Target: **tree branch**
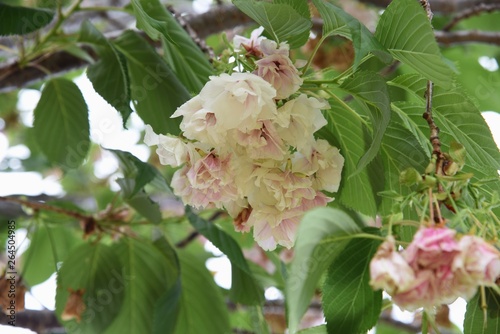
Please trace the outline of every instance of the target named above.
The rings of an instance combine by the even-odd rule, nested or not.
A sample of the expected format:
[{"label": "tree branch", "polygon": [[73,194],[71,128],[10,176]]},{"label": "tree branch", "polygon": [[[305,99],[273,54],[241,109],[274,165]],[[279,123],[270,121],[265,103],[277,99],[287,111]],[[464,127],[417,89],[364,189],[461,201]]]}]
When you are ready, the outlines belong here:
[{"label": "tree branch", "polygon": [[[433,12],[437,13],[446,14],[451,14],[463,11],[479,4],[500,4],[500,0],[429,0],[432,6]],[[358,0],[358,1],[380,7],[387,7],[391,2],[391,0]]]},{"label": "tree branch", "polygon": [[[59,51],[35,60],[37,65],[21,68],[17,62],[12,63],[0,67],[0,92],[6,92],[21,88],[48,77],[46,71],[50,72],[53,76],[88,65],[87,62],[64,51]],[[240,26],[248,25],[254,23],[251,19],[234,6],[230,5],[225,5],[216,7],[203,14],[194,16],[188,16],[184,19],[200,39],[206,39],[209,35]],[[449,45],[474,42],[500,45],[500,33],[496,32],[472,31],[459,31],[453,32],[435,31],[437,41],[444,45]],[[322,21],[318,19],[313,19],[313,30],[320,33],[322,26]],[[95,58],[96,56],[92,49],[86,45],[81,47]],[[107,37],[117,36],[122,31],[118,31],[111,34],[107,34]],[[372,1],[376,3],[386,3],[389,1]],[[432,2],[434,11],[434,0]],[[500,4],[500,0],[496,1]],[[444,1],[437,1],[440,3]]]},{"label": "tree branch", "polygon": [[[16,313],[16,327],[28,328],[40,334],[45,333],[49,333],[55,330],[62,329],[54,312],[46,310],[41,311],[35,310],[24,310],[26,311]],[[420,323],[412,323],[410,324],[401,322],[392,318],[389,312],[383,312],[380,317],[379,321],[384,323],[398,330],[414,333],[420,332]],[[285,306],[283,301],[277,300],[279,301],[267,301],[264,305],[264,313],[275,313],[285,314]],[[317,302],[313,302],[308,308],[321,312],[321,305]],[[8,316],[2,314],[0,317],[0,324],[7,325],[9,320]],[[255,334],[253,332],[234,330],[233,333]],[[228,301],[227,304],[229,309],[235,309],[235,305]]]},{"label": "tree branch", "polygon": [[449,45],[469,43],[482,43],[496,45],[500,45],[500,33],[496,32],[482,31],[473,30],[469,31],[459,31],[451,32],[439,31],[435,31],[435,35],[438,42],[444,45]]},{"label": "tree branch", "polygon": [[482,3],[481,4],[463,11],[454,16],[452,20],[441,29],[444,31],[449,31],[461,21],[469,18],[475,16],[479,15],[486,12],[489,13],[500,10],[500,4],[491,4],[489,5]]}]

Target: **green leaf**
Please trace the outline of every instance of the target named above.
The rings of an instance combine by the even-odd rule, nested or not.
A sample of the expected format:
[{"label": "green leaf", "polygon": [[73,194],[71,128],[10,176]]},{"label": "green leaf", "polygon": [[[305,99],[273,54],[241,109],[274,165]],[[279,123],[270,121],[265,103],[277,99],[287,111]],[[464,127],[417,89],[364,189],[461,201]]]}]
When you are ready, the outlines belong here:
[{"label": "green leaf", "polygon": [[[423,150],[420,143],[412,132],[405,128],[401,119],[398,115],[393,115],[391,122],[384,136],[382,143],[383,171],[374,171],[379,175],[383,174],[384,182],[384,191],[393,191],[402,196],[410,193],[411,189],[400,182],[400,173],[408,168],[413,168],[422,173],[425,169],[429,161],[430,153]],[[382,215],[388,215],[392,213],[392,209],[395,202],[392,198],[383,197],[379,210]],[[411,215],[405,213],[405,217],[411,217]]]},{"label": "green leaf", "polygon": [[[372,239],[352,239],[330,266],[323,288],[322,302],[326,320],[328,333],[360,333],[365,332],[375,326],[381,312],[382,302],[382,290],[374,291],[369,284],[370,277],[369,270],[369,264],[381,241]],[[379,229],[367,228],[366,232],[376,233]]]},{"label": "green leaf", "polygon": [[296,244],[295,245],[295,255],[289,271],[285,289],[288,317],[288,326],[291,333],[295,333],[302,317],[306,311],[313,295],[316,289],[321,276],[331,263],[345,246],[348,241],[342,240],[331,242],[323,242],[327,238],[343,237],[357,233],[361,231],[357,224],[345,213],[337,209],[327,208],[317,208],[305,214],[298,228]]},{"label": "green leaf", "polygon": [[69,333],[103,333],[122,310],[122,304],[125,291],[131,280],[122,269],[122,265],[117,254],[111,247],[99,243],[95,244],[85,243],[72,251],[64,262],[58,274],[57,280],[56,313],[60,320],[71,291],[76,291],[84,288],[83,299],[85,310],[81,315],[81,322],[73,320],[62,322]]},{"label": "green leaf", "polygon": [[485,300],[487,307],[486,312],[484,312],[481,306],[482,305],[481,294],[479,291],[467,304],[464,322],[464,334],[495,334],[500,332],[500,297],[492,290],[488,288],[485,288]]},{"label": "green leaf", "polygon": [[260,304],[263,300],[263,289],[255,279],[251,270],[237,242],[232,237],[212,223],[205,220],[197,215],[187,206],[186,214],[190,222],[196,229],[199,232],[209,240],[227,256],[231,262],[232,266],[232,279],[231,296],[233,300],[244,304],[253,305]]},{"label": "green leaf", "polygon": [[177,281],[176,276],[171,274],[173,269],[171,264],[160,250],[152,244],[143,240],[137,240],[133,238],[124,238],[117,244],[113,246],[113,250],[118,254],[123,265],[123,276],[127,281],[125,288],[125,295],[121,311],[104,333],[108,334],[121,333],[125,334],[130,333],[151,333],[153,327],[152,314],[152,309],[160,299]]},{"label": "green leaf", "polygon": [[130,105],[131,100],[130,85],[126,61],[123,55],[88,21],[84,21],[81,28],[79,41],[93,45],[96,52],[99,56],[99,60],[95,63],[89,66],[86,73],[94,88],[105,100],[119,111],[122,116],[124,128],[128,118],[132,112]]},{"label": "green leaf", "polygon": [[[466,93],[457,87],[450,91],[446,91],[439,87],[435,87],[433,98],[433,113],[434,119],[440,130],[441,148],[444,153],[450,150],[449,145],[453,142],[457,142],[464,146],[468,158],[462,172],[474,174],[473,181],[493,178],[496,180],[483,184],[483,189],[489,196],[494,192],[500,192],[500,182],[497,171],[500,167],[500,153],[489,128],[479,110],[469,98]],[[396,102],[393,108],[404,121],[420,142],[425,141],[423,145],[429,147],[428,141],[429,131],[427,123],[423,120],[422,115],[425,109],[425,100],[423,96],[425,89],[426,82],[415,75],[414,77],[407,76],[402,78],[396,78],[391,84],[405,90],[414,96],[415,103]]]},{"label": "green leaf", "polygon": [[147,163],[140,160],[129,152],[118,150],[110,150],[112,149],[108,150],[116,155],[120,163],[120,166],[126,178],[134,179],[135,183],[133,190],[125,193],[125,197],[131,198],[132,197],[154,179],[159,178],[163,179],[163,177],[156,168]]},{"label": "green leaf", "polygon": [[49,10],[38,8],[31,8],[15,6],[11,6],[0,3],[0,36],[5,35],[25,35],[35,31],[49,24],[52,20],[54,16],[54,12]]},{"label": "green leaf", "polygon": [[51,162],[56,163],[66,168],[76,168],[81,164],[86,156],[90,146],[90,142],[89,138],[90,134],[89,127],[88,110],[84,99],[79,89],[72,81],[61,78],[56,78],[48,81],[45,85],[40,99],[34,111],[34,130],[38,140],[38,144],[43,152]]},{"label": "green leaf", "polygon": [[385,47],[383,47],[367,28],[356,19],[342,9],[328,2],[321,0],[312,0],[318,10],[323,20],[323,29],[322,38],[324,39],[333,35],[339,35],[352,40],[355,51],[355,57],[353,65],[354,72],[365,56],[370,52],[377,56],[383,62],[388,63],[392,61],[392,56]]},{"label": "green leaf", "polygon": [[198,93],[208,80],[209,76],[213,74],[213,69],[207,58],[193,39],[177,21],[159,0],[132,0],[132,5],[137,18],[137,27],[143,30],[152,38],[156,40],[161,37],[164,46],[165,58],[176,74],[178,78],[190,92]]},{"label": "green leaf", "polygon": [[318,131],[319,136],[327,140],[333,145],[338,144],[341,154],[345,157],[344,169],[342,172],[342,177],[341,188],[339,189],[340,201],[346,206],[370,216],[375,217],[377,206],[369,176],[366,169],[356,173],[356,165],[361,157],[366,153],[366,143],[364,139],[363,125],[360,117],[354,110],[350,110],[343,105],[334,100],[330,100],[331,109],[325,115],[328,121],[328,125]]},{"label": "green leaf", "polygon": [[[263,1],[247,0],[233,0],[233,3],[243,12],[264,28],[276,42],[280,43],[285,41],[289,44],[291,49],[300,47],[307,42],[312,24],[311,20],[303,16],[304,12],[299,7],[295,5],[293,7],[283,1],[280,3],[271,3]],[[297,7],[300,11],[295,10]]]},{"label": "green leaf", "polygon": [[366,103],[375,107],[375,112],[370,113],[373,129],[373,137],[371,146],[361,158],[357,165],[357,169],[355,173],[359,173],[367,164],[373,160],[378,153],[384,133],[390,121],[391,112],[389,96],[387,86],[384,79],[380,75],[373,72],[357,72],[354,76],[345,80],[340,87],[350,93],[356,98]]},{"label": "green leaf", "polygon": [[[474,169],[473,174],[483,175],[487,178],[497,176],[497,171],[500,167],[500,153],[494,141],[489,128],[478,109],[462,90],[458,88],[448,91],[435,86],[433,98],[433,114],[436,123],[441,130],[440,135],[444,153],[449,150],[449,145],[453,140],[463,145],[467,153],[467,160],[466,165]],[[394,105],[401,110],[400,114],[402,118],[406,113],[406,122],[412,122],[415,129],[420,127],[420,138],[428,136],[428,124],[422,119],[425,103],[422,93],[425,89],[425,82],[408,77],[404,80],[395,80],[393,83],[418,97],[417,103],[410,104],[406,103],[395,103]],[[404,85],[412,82],[412,85]]]},{"label": "green leaf", "polygon": [[276,4],[284,4],[290,6],[298,13],[303,17],[309,19],[310,19],[311,15],[308,3],[304,1],[300,0],[274,0],[275,5]]},{"label": "green leaf", "polygon": [[156,223],[161,223],[162,215],[158,204],[150,199],[144,188],[148,184],[154,184],[164,192],[173,194],[165,179],[158,170],[149,164],[140,160],[128,152],[117,150],[108,150],[116,155],[120,163],[120,166],[124,174],[124,178],[116,180],[122,189],[125,201],[139,213],[151,222]]},{"label": "green leaf", "polygon": [[28,249],[22,255],[22,265],[23,279],[27,282],[30,287],[41,283],[48,279],[57,270],[57,263],[64,261],[69,252],[81,241],[74,235],[73,230],[65,226],[49,226],[46,224],[37,225],[33,234],[30,235],[30,244]]},{"label": "green leaf", "polygon": [[395,58],[408,65],[423,76],[446,89],[451,88],[452,83],[453,71],[443,59],[433,33],[432,27],[426,14],[420,3],[412,0],[401,0],[391,2],[382,15],[376,29],[375,36],[391,53]]},{"label": "green leaf", "polygon": [[190,95],[165,62],[147,42],[136,33],[132,31],[127,31],[114,41],[115,47],[126,57],[128,68],[131,87],[131,96],[138,114],[146,124],[150,124],[155,132],[163,134],[168,133],[177,134],[181,131],[179,130],[180,118],[171,119],[170,117],[180,105],[190,99]]},{"label": "green leaf", "polygon": [[211,274],[206,270],[205,262],[185,251],[179,251],[179,257],[181,268],[181,277],[182,285],[181,308],[176,329],[174,334],[225,333],[231,333],[228,311],[222,295],[219,289],[216,285]]},{"label": "green leaf", "polygon": [[177,254],[168,241],[163,237],[162,237],[154,241],[154,246],[162,252],[167,263],[171,267],[168,271],[170,282],[175,282],[159,299],[154,309],[153,316],[153,334],[173,333],[176,325],[180,307],[181,288],[180,271],[180,266]]},{"label": "green leaf", "polygon": [[149,221],[156,224],[160,223],[162,219],[162,215],[158,203],[152,201],[146,192],[142,190],[132,196],[127,196],[131,194],[136,187],[136,183],[134,179],[126,178],[122,178],[115,180],[120,186],[125,196],[126,202],[140,214]]}]

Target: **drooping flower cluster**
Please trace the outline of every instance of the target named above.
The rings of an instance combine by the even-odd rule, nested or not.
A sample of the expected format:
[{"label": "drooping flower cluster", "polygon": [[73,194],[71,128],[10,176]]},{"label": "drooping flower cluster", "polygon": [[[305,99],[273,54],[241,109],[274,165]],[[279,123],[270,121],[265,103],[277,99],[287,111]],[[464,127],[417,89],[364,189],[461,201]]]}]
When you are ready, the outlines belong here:
[{"label": "drooping flower cluster", "polygon": [[429,227],[420,229],[409,246],[404,251],[397,251],[394,238],[390,237],[381,245],[370,264],[371,286],[375,289],[383,289],[391,295],[394,303],[406,310],[413,311],[421,307],[429,308],[443,304],[450,304],[459,297],[469,300],[477,290],[478,286],[494,286],[496,280],[500,275],[500,252],[481,238],[476,236],[466,235],[458,238],[455,231],[444,227]]},{"label": "drooping flower cluster", "polygon": [[238,72],[211,77],[199,94],[178,108],[172,117],[183,117],[180,127],[182,137],[155,134],[150,126],[146,127],[145,144],[158,146],[157,153],[162,164],[180,168],[175,172],[172,182],[174,193],[186,203],[197,208],[224,208],[233,217],[236,230],[248,233],[252,227],[254,237],[261,247],[267,250],[274,250],[278,244],[289,248],[293,246],[297,226],[305,211],[318,206],[323,206],[333,199],[324,195],[322,191],[336,192],[339,187],[344,159],[337,149],[324,140],[314,138],[314,133],[327,123],[321,111],[330,107],[327,102],[297,92],[303,82],[289,57],[289,46],[285,43],[278,44],[260,36],[261,30],[256,30],[250,39],[238,36],[234,40],[236,49],[240,49],[253,59],[256,67],[252,73]]}]

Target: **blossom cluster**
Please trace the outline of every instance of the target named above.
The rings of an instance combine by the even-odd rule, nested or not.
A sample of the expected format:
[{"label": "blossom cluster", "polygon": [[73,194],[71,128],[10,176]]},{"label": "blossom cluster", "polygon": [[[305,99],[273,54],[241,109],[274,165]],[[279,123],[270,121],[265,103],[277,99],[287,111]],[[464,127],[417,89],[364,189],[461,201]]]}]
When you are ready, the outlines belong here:
[{"label": "blossom cluster", "polygon": [[393,302],[402,308],[411,311],[423,307],[428,309],[438,305],[451,303],[459,297],[469,300],[476,292],[478,286],[494,286],[496,280],[500,275],[500,253],[496,248],[477,236],[467,235],[458,238],[456,231],[443,227],[423,227],[416,234],[410,245],[404,251],[397,251],[394,238],[390,236],[380,247],[370,264],[371,286],[375,289],[383,289],[392,296]]},{"label": "blossom cluster", "polygon": [[264,250],[274,250],[278,244],[288,248],[293,247],[297,226],[305,211],[318,206],[323,206],[332,200],[321,191],[336,192],[339,186],[344,159],[337,149],[324,140],[315,138],[314,133],[327,123],[321,111],[329,108],[329,104],[321,99],[297,93],[303,82],[297,68],[289,58],[289,47],[285,42],[280,44],[259,35],[263,30],[253,31],[251,39],[238,36],[234,39],[235,49],[239,50],[256,65],[253,72],[235,72],[211,77],[199,94],[178,108],[172,117],[183,117],[180,126],[182,133],[179,137],[169,135],[155,134],[150,126],[146,127],[145,144],[158,146],[157,153],[162,164],[180,168],[175,172],[171,184],[174,192],[185,203],[197,208],[224,208],[233,217],[236,230],[247,233],[253,228],[254,238]]}]

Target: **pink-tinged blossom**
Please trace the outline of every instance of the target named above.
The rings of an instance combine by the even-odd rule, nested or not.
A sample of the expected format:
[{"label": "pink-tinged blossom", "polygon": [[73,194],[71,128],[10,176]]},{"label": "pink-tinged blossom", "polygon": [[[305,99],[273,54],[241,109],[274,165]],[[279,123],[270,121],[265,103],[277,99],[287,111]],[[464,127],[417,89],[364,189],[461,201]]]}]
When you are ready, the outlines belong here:
[{"label": "pink-tinged blossom", "polygon": [[282,42],[278,45],[275,41],[265,38],[261,40],[260,47],[264,56],[277,55],[277,54],[282,55],[288,57],[289,55],[289,46],[286,42]]},{"label": "pink-tinged blossom", "polygon": [[257,69],[254,73],[268,82],[276,89],[276,99],[284,99],[288,97],[299,89],[303,82],[302,78],[300,78],[298,70],[295,67],[288,56],[280,54],[273,54],[256,61]]},{"label": "pink-tinged blossom", "polygon": [[254,238],[263,249],[270,251],[276,249],[278,244],[287,248],[291,248],[295,241],[297,228],[301,217],[299,216],[294,218],[281,220],[275,227],[272,227],[269,221],[263,220],[257,220],[253,225],[254,230],[253,231]]},{"label": "pink-tinged blossom", "polygon": [[326,140],[318,139],[311,147],[309,152],[305,155],[299,152],[295,153],[292,160],[292,170],[295,172],[313,176],[313,187],[318,190],[325,190],[330,192],[334,192],[338,191],[340,184],[342,171],[344,163],[344,158],[336,147],[330,145]]},{"label": "pink-tinged blossom", "polygon": [[262,57],[263,53],[261,49],[261,41],[267,38],[261,35],[264,30],[263,26],[251,31],[250,39],[243,36],[237,35],[233,38],[233,44],[236,51],[241,51],[243,48],[248,53],[258,57]]},{"label": "pink-tinged blossom", "polygon": [[416,269],[420,267],[431,269],[437,268],[441,266],[451,266],[454,258],[460,251],[459,245],[455,238],[455,230],[443,227],[423,227],[418,230],[411,243],[406,249],[404,253],[405,258],[412,268]]},{"label": "pink-tinged blossom", "polygon": [[234,201],[238,199],[238,190],[233,182],[234,174],[231,168],[231,160],[230,155],[222,158],[211,152],[205,156],[196,161],[192,161],[192,164],[186,166],[175,172],[172,181],[172,186],[175,194],[183,199],[184,203],[189,204],[197,208],[220,207],[226,202]]},{"label": "pink-tinged blossom", "polygon": [[317,192],[311,188],[311,182],[310,178],[297,175],[289,171],[282,171],[277,168],[271,169],[261,168],[257,168],[254,173],[254,177],[253,188],[248,190],[248,199],[249,203],[252,207],[252,211],[245,226],[251,226],[254,230],[254,238],[263,249],[272,250],[278,245],[289,248],[293,245],[295,240],[297,227],[305,212],[315,207],[324,206],[333,199],[327,197],[322,192]]},{"label": "pink-tinged blossom", "polygon": [[255,129],[245,133],[240,131],[236,131],[236,143],[244,148],[249,158],[258,160],[263,159],[267,159],[282,160],[288,151],[288,148],[279,136],[272,121],[263,121],[260,129]]},{"label": "pink-tinged blossom", "polygon": [[397,252],[394,238],[390,236],[381,244],[370,264],[370,285],[375,289],[383,289],[388,293],[392,295],[408,288],[412,284],[415,279],[415,275],[412,269],[398,251]]},{"label": "pink-tinged blossom", "polygon": [[219,76],[211,76],[209,82],[204,86],[199,95],[203,108],[209,112],[214,114],[214,121],[213,130],[219,134],[225,134],[228,130],[237,129],[244,132],[260,128],[260,121],[276,118],[276,106],[274,100],[276,95],[276,91],[268,82],[256,75],[249,73],[234,73],[230,75],[224,73]]},{"label": "pink-tinged blossom", "polygon": [[314,138],[313,134],[328,123],[320,110],[331,108],[326,101],[319,100],[313,97],[308,97],[303,93],[296,98],[285,103],[278,111],[277,124],[279,125],[278,130],[279,135],[284,141],[293,146],[300,152],[308,153],[311,147],[314,143]]},{"label": "pink-tinged blossom", "polygon": [[146,125],[144,142],[149,146],[153,146],[154,145],[158,146],[156,152],[159,157],[160,163],[164,165],[169,165],[173,167],[177,167],[185,163],[188,157],[188,147],[182,140],[177,137],[172,136],[168,135],[158,135],[155,133],[150,125]]},{"label": "pink-tinged blossom", "polygon": [[278,168],[258,168],[254,170],[253,176],[254,180],[253,189],[249,189],[247,196],[249,202],[255,211],[264,211],[271,207],[280,212],[286,210],[297,207],[301,204],[303,199],[314,199],[316,196],[316,192],[312,187],[312,182],[310,178],[295,174],[290,171],[283,171]]},{"label": "pink-tinged blossom", "polygon": [[319,191],[314,198],[310,199],[304,198],[299,202],[295,203],[297,207],[292,207],[283,211],[279,211],[274,207],[263,208],[259,211],[252,211],[247,223],[248,226],[253,226],[253,232],[254,238],[261,247],[265,250],[274,250],[279,245],[290,249],[294,244],[299,223],[306,211],[318,207],[325,206],[328,202],[332,200]]},{"label": "pink-tinged blossom", "polygon": [[455,257],[453,264],[454,270],[458,271],[460,281],[464,283],[474,283],[487,286],[492,286],[496,284],[495,282],[500,275],[500,253],[496,248],[477,236],[472,236],[466,235],[461,238],[459,242],[459,246],[461,253]]},{"label": "pink-tinged blossom", "polygon": [[232,75],[224,74],[210,77],[210,81],[205,85],[199,94],[179,107],[171,117],[183,116],[180,127],[185,137],[215,146],[223,146],[226,142],[226,137],[229,130],[238,129],[242,131],[249,131],[260,127],[259,121],[274,118],[276,114],[276,106],[274,100],[276,93],[275,89],[267,82],[258,76],[250,73],[233,73]]},{"label": "pink-tinged blossom", "polygon": [[198,141],[209,144],[213,146],[221,144],[225,141],[226,133],[220,133],[215,130],[215,126],[217,122],[217,119],[214,113],[203,107],[204,101],[198,96],[196,96],[185,103],[178,108],[171,117],[173,118],[181,116],[183,117],[180,126],[184,136],[189,139]]}]

